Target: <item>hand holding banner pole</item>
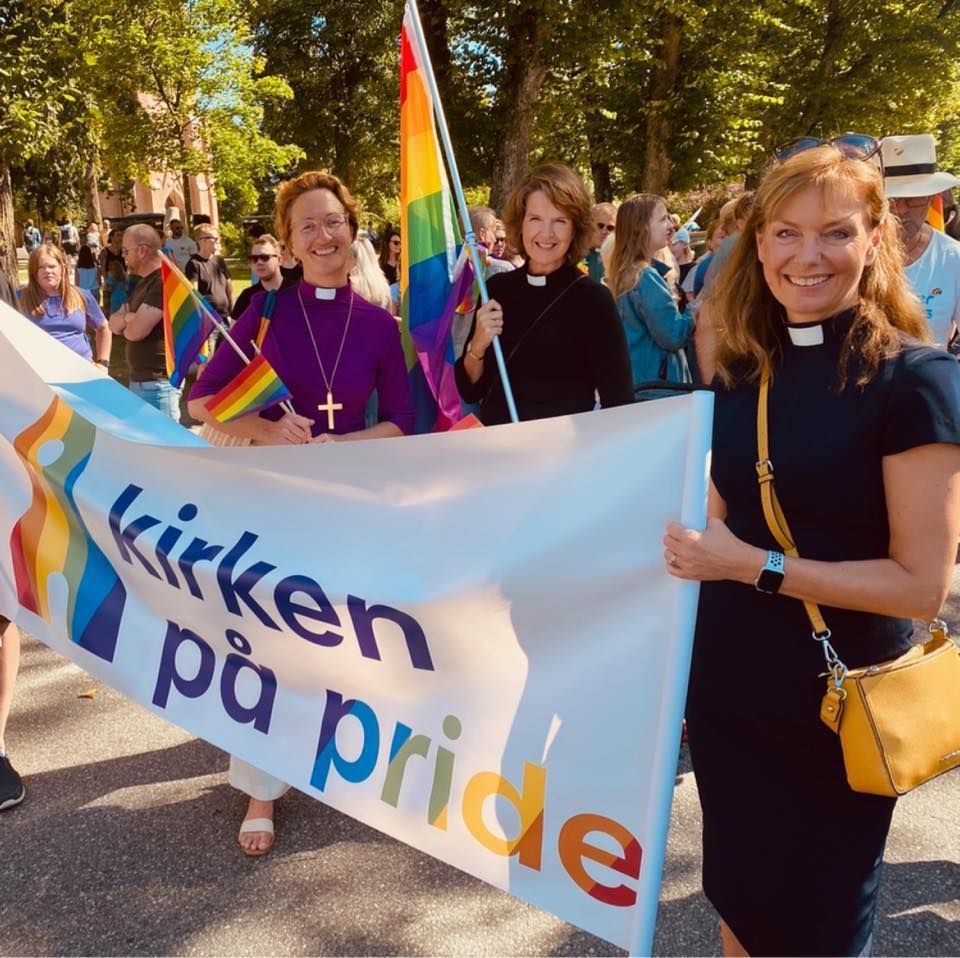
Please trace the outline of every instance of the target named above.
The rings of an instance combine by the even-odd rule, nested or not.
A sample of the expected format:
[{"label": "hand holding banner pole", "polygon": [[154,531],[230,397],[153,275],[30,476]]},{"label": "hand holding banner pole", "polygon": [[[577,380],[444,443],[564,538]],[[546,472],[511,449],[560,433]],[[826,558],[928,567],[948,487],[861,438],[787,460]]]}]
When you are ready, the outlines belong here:
[{"label": "hand holding banner pole", "polygon": [[[448,170],[464,229],[464,241],[468,246],[482,304],[490,300],[477,247],[477,240],[470,223],[468,207],[465,198],[432,65],[427,48],[416,0],[407,0],[407,7],[412,14],[411,18],[423,64],[434,112],[447,162]],[[515,424],[519,419],[498,335],[493,340],[493,347],[511,420]]]}]

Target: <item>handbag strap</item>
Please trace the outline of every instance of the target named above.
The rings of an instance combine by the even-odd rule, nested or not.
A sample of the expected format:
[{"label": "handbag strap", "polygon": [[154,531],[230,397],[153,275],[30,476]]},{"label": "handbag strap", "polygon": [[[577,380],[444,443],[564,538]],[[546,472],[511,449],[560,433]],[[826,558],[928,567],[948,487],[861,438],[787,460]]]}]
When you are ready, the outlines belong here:
[{"label": "handbag strap", "polygon": [[[756,465],[762,508],[767,526],[786,554],[794,558],[800,557],[774,487],[774,469],[769,452],[768,415],[769,377],[764,373],[760,382],[757,413],[757,439],[758,459]],[[802,600],[813,630],[811,638],[821,643],[828,670],[837,689],[841,688],[847,669],[829,642],[831,634],[817,604],[806,600]]]}]

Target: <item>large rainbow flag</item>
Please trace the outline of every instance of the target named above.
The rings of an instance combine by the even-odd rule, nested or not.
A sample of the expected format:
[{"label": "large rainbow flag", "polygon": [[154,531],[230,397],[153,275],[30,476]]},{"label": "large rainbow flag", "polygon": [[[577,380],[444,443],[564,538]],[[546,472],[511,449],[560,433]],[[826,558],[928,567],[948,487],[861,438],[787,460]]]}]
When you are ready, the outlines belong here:
[{"label": "large rainbow flag", "polygon": [[199,304],[199,295],[185,277],[162,256],[161,262],[163,293],[163,323],[167,373],[173,386],[177,387],[182,384],[190,367],[201,355],[214,327],[207,313]]},{"label": "large rainbow flag", "polygon": [[461,418],[461,403],[453,375],[454,354],[451,333],[454,315],[473,284],[473,271],[468,258],[460,255],[461,236],[435,124],[434,110],[424,64],[428,62],[428,54],[420,45],[414,24],[415,10],[407,3],[401,37],[401,108],[400,131],[401,155],[401,231],[404,242],[400,282],[404,346],[416,412],[416,432],[445,431]]}]

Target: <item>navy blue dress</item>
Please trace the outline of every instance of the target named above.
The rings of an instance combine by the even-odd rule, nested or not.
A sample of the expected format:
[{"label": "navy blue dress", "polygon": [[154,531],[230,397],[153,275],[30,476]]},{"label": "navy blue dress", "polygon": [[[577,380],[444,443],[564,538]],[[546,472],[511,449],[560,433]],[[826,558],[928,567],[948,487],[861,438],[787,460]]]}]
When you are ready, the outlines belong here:
[{"label": "navy blue dress", "polygon": [[[819,720],[820,701],[825,690],[824,659],[800,600],[768,595],[740,582],[702,583],[687,708],[690,749],[703,811],[703,884],[705,893],[751,955],[858,955],[872,932],[884,847],[896,800],[852,792],[846,782],[839,740]],[[855,313],[847,312],[824,322],[822,344],[796,347],[782,330],[782,356],[769,395],[770,458],[774,466],[777,492],[801,556],[826,561],[887,558],[889,531],[882,475],[882,458],[930,443],[960,443],[960,365],[944,351],[914,346],[883,362],[876,377],[864,388],[857,387],[854,365],[846,387],[838,393],[839,354]],[[736,537],[764,549],[780,549],[764,522],[755,469],[758,385],[750,384],[716,392],[712,479],[728,510],[727,523]],[[821,609],[840,657],[851,669],[894,657],[909,648],[913,627],[909,620],[825,607]]]}]

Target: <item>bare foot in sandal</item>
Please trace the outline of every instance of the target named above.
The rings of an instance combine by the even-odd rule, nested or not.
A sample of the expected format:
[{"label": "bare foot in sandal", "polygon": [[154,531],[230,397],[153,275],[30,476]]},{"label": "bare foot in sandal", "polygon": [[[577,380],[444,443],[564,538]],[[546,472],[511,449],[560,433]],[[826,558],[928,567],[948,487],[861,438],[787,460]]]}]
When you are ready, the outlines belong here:
[{"label": "bare foot in sandal", "polygon": [[267,854],[274,845],[274,832],[273,823],[274,801],[261,801],[251,797],[238,837],[238,842],[245,855],[252,856],[261,856]]}]

